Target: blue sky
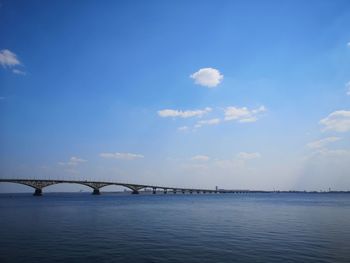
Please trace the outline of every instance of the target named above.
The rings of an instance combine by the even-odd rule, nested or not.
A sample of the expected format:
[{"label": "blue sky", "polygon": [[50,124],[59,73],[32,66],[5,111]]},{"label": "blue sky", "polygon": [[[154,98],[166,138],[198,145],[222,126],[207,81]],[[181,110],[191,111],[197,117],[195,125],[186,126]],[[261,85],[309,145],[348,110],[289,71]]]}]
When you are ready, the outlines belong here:
[{"label": "blue sky", "polygon": [[[350,33],[350,1],[79,1],[6,1],[0,0],[0,143],[1,178],[47,178],[86,179],[182,186],[263,189],[288,189],[309,190],[331,189],[350,190]],[[28,189],[2,183],[0,191]]]}]

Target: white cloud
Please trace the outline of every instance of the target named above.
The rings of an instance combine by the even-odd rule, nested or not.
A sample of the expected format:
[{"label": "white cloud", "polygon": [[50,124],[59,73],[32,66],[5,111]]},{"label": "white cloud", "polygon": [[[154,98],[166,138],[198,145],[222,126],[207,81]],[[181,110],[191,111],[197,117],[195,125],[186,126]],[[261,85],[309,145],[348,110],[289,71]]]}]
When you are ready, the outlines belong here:
[{"label": "white cloud", "polygon": [[213,110],[209,107],[204,108],[206,109],[200,110],[189,110],[185,111],[179,110],[166,109],[158,111],[158,115],[161,117],[178,117],[185,118],[196,117],[200,117],[208,113]]},{"label": "white cloud", "polygon": [[243,160],[248,160],[257,159],[261,157],[261,154],[257,152],[250,153],[246,152],[241,152],[237,154],[237,158]]},{"label": "white cloud", "polygon": [[263,106],[258,107],[260,108],[254,109],[252,111],[253,114],[257,114],[261,112],[265,112],[266,110],[265,106],[261,105]]},{"label": "white cloud", "polygon": [[340,140],[340,138],[338,137],[329,137],[316,141],[311,142],[307,144],[308,149],[309,148],[314,149],[322,148],[331,143]]},{"label": "white cloud", "polygon": [[257,121],[257,117],[250,117],[248,118],[240,119],[239,122],[244,123],[248,123]]},{"label": "white cloud", "polygon": [[14,69],[11,71],[15,74],[20,75],[26,75],[26,72],[22,71],[23,70]]},{"label": "white cloud", "polygon": [[137,159],[144,158],[144,156],[140,154],[126,153],[121,153],[118,152],[114,153],[100,153],[100,157],[105,158],[114,159],[131,160]]},{"label": "white cloud", "polygon": [[257,121],[257,116],[261,113],[266,111],[266,110],[265,106],[260,106],[260,107],[256,109],[250,110],[246,107],[240,107],[242,108],[232,106],[225,108],[225,119],[226,121],[235,120],[242,123],[250,122],[254,122]]},{"label": "white cloud", "polygon": [[320,120],[319,123],[320,124],[324,126],[323,131],[327,131],[327,130],[339,132],[345,132],[350,131],[350,111],[343,110],[339,110],[331,113],[325,118]]},{"label": "white cloud", "polygon": [[220,74],[219,70],[212,68],[203,68],[199,70],[191,75],[189,76],[193,79],[194,79],[196,84],[210,88],[217,87],[215,86],[219,85],[222,80],[224,76],[221,74]]},{"label": "white cloud", "polygon": [[249,117],[251,114],[249,110],[245,107],[241,108],[231,107],[227,107],[225,110],[225,120],[233,120],[242,118],[247,117]]},{"label": "white cloud", "polygon": [[179,131],[183,131],[183,132],[188,130],[190,128],[187,126],[180,126],[182,127],[178,127],[177,130]]},{"label": "white cloud", "polygon": [[198,121],[195,125],[194,128],[199,128],[205,125],[217,125],[221,122],[219,118],[216,118],[212,119]]},{"label": "white cloud", "polygon": [[347,84],[346,82],[346,85],[345,85],[347,89],[347,93],[346,94],[350,96],[350,80]]},{"label": "white cloud", "polygon": [[65,162],[59,162],[59,165],[66,166],[75,166],[81,163],[83,163],[87,161],[87,160],[77,157],[74,156],[70,158],[69,161]]},{"label": "white cloud", "polygon": [[194,156],[190,159],[193,161],[202,161],[204,162],[209,161],[210,157],[205,155],[197,155],[195,156]]},{"label": "white cloud", "polygon": [[347,46],[350,47],[350,42],[349,43],[348,41]]},{"label": "white cloud", "polygon": [[71,157],[70,161],[71,160],[73,162],[78,163],[85,162],[87,161],[83,159],[78,157]]},{"label": "white cloud", "polygon": [[320,162],[320,159],[318,158],[322,158],[325,160],[339,160],[342,158],[350,158],[350,152],[349,150],[339,149],[331,150],[326,148],[322,148],[322,149],[317,150],[308,155],[304,158],[304,161],[312,160],[316,160],[317,158]]},{"label": "white cloud", "polygon": [[14,74],[21,75],[26,75],[26,72],[13,67],[19,66],[23,65],[22,64],[17,57],[18,56],[14,53],[7,49],[2,49],[4,50],[0,50],[0,63],[3,68],[13,68],[12,71]]},{"label": "white cloud", "polygon": [[18,59],[15,53],[11,52],[10,50],[4,49],[0,51],[0,64],[4,67],[13,67],[19,65],[21,65],[21,63]]},{"label": "white cloud", "polygon": [[213,119],[206,120],[202,120],[198,122],[198,123],[202,125],[216,125],[220,123],[220,119],[216,118]]}]

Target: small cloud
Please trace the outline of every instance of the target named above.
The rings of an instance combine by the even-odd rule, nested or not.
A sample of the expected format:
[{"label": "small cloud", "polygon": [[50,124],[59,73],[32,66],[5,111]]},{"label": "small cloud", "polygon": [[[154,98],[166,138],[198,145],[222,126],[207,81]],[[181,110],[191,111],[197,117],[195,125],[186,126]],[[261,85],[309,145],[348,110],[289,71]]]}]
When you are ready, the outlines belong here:
[{"label": "small cloud", "polygon": [[343,110],[339,110],[331,113],[326,118],[319,120],[319,124],[324,126],[323,131],[328,131],[345,132],[350,131],[350,111]]},{"label": "small cloud", "polygon": [[194,128],[199,128],[206,125],[217,125],[221,122],[219,118],[216,118],[212,119],[198,121],[195,125]]},{"label": "small cloud", "polygon": [[349,43],[348,41],[347,46],[350,47],[350,42]]},{"label": "small cloud", "polygon": [[14,69],[11,71],[15,74],[20,75],[26,75],[26,72],[16,69]]},{"label": "small cloud", "polygon": [[244,123],[256,122],[257,121],[257,117],[248,117],[250,118],[246,118],[239,120],[239,122]]},{"label": "small cloud", "polygon": [[265,112],[266,110],[265,106],[261,105],[263,106],[258,107],[260,108],[254,109],[252,111],[253,114],[257,114],[261,112]]},{"label": "small cloud", "polygon": [[14,53],[7,49],[2,49],[4,50],[0,50],[0,64],[5,68],[9,67],[10,68],[19,65],[21,65],[21,63],[18,59],[15,53]]},{"label": "small cloud", "polygon": [[58,164],[62,166],[75,166],[82,163],[87,162],[87,160],[77,157],[74,157],[74,156],[70,158],[69,161],[65,162],[59,162]]},{"label": "small cloud", "polygon": [[254,122],[257,121],[257,116],[261,113],[266,111],[266,110],[265,106],[260,106],[260,107],[256,109],[250,110],[246,107],[240,107],[242,108],[232,106],[225,108],[225,119],[226,121],[235,120],[242,123]]},{"label": "small cloud", "polygon": [[69,159],[73,162],[78,163],[86,162],[87,161],[83,159],[78,157],[71,157],[71,159]]},{"label": "small cloud", "polygon": [[205,155],[197,155],[195,156],[194,156],[190,159],[193,161],[200,161],[204,162],[209,161],[210,157]]},{"label": "small cloud", "polygon": [[347,90],[346,94],[350,96],[350,80],[347,84],[346,82],[346,85],[345,85],[347,89]]},{"label": "small cloud", "polygon": [[224,76],[220,74],[219,70],[212,68],[204,68],[200,69],[196,72],[189,76],[193,79],[194,79],[196,84],[210,88],[216,87],[222,81]]},{"label": "small cloud", "polygon": [[237,154],[237,158],[243,160],[249,160],[256,159],[261,157],[261,154],[257,152],[250,153],[246,152],[241,152]]},{"label": "small cloud", "polygon": [[213,110],[209,107],[206,108],[202,110],[189,110],[185,111],[169,109],[166,109],[158,111],[158,115],[161,117],[174,117],[172,118],[179,117],[184,118],[197,117],[201,117],[211,111]]},{"label": "small cloud", "polygon": [[339,141],[342,138],[336,137],[329,137],[316,141],[311,142],[307,144],[307,147],[311,149],[317,149],[322,148],[329,144],[333,142]]},{"label": "small cloud", "polygon": [[202,125],[216,125],[220,123],[220,119],[216,118],[213,119],[206,120],[202,120],[198,122],[198,123]]},{"label": "small cloud", "polygon": [[100,157],[108,159],[114,159],[129,160],[133,160],[137,159],[144,158],[144,156],[140,154],[126,153],[121,153],[117,152],[115,153],[100,153]]},{"label": "small cloud", "polygon": [[[322,162],[322,161],[334,159],[335,160],[340,160],[340,158],[344,158],[344,157],[348,159],[350,158],[350,152],[349,150],[339,149],[332,150],[325,148],[321,149],[320,149],[313,152],[309,155],[302,159],[305,161],[311,160],[314,159],[318,159],[318,161],[318,162]],[[321,160],[318,158],[322,158],[322,160]]]},{"label": "small cloud", "polygon": [[187,126],[181,126],[183,127],[178,127],[177,130],[180,131],[185,132],[183,131],[188,131],[189,129],[189,127]]},{"label": "small cloud", "polygon": [[21,75],[25,75],[27,74],[23,71],[16,68],[14,67],[18,66],[22,66],[22,64],[17,57],[17,55],[9,50],[7,49],[2,49],[4,50],[0,50],[0,63],[2,67],[6,69],[9,68],[13,68],[12,71],[14,74]]}]

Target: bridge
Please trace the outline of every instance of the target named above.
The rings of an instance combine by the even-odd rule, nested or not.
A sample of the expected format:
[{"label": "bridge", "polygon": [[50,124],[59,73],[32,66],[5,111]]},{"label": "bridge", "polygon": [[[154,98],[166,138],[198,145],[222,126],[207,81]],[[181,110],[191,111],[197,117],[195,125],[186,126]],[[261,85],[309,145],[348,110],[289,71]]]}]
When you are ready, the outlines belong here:
[{"label": "bridge", "polygon": [[157,190],[166,194],[171,191],[173,194],[180,193],[184,194],[187,193],[191,194],[196,193],[198,194],[203,193],[241,193],[252,192],[248,190],[231,190],[215,189],[217,190],[209,189],[183,188],[151,185],[135,184],[115,182],[108,182],[80,180],[61,180],[39,179],[0,179],[0,182],[15,183],[25,185],[34,188],[34,196],[41,196],[44,188],[53,185],[64,183],[74,184],[78,184],[90,187],[93,191],[92,192],[93,195],[100,195],[100,189],[106,186],[114,185],[118,186],[122,186],[130,189],[132,194],[139,194],[140,190],[145,189],[151,189],[152,193],[156,195]]}]

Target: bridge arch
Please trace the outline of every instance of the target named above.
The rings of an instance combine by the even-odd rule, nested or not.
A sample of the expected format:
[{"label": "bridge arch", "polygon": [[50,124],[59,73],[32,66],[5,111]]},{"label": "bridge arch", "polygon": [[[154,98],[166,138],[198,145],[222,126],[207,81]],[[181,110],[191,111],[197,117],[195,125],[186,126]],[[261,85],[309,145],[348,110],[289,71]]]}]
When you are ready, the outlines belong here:
[{"label": "bridge arch", "polygon": [[110,183],[112,184],[105,185],[101,187],[100,188],[100,189],[106,187],[112,186],[116,186],[124,188],[126,188],[132,191],[132,194],[139,194],[139,191],[144,188],[147,188],[144,186],[134,185],[130,184],[126,184]]},{"label": "bridge arch", "polygon": [[36,180],[24,179],[20,179],[18,180],[15,179],[11,180],[0,180],[0,182],[5,183],[12,183],[16,184],[25,185],[35,189],[34,196],[41,196],[42,194],[42,189],[52,185],[65,184],[65,183],[70,184],[79,184],[93,189],[93,194],[97,194],[96,195],[100,194],[99,189],[104,186],[106,185],[106,184],[94,182],[80,181],[75,181],[55,180]]},{"label": "bridge arch", "polygon": [[48,192],[79,192],[77,191],[91,192],[91,189],[94,190],[92,187],[87,185],[76,182],[72,183],[66,182],[57,182],[57,183],[46,186],[42,189],[43,191]]},{"label": "bridge arch", "polygon": [[18,191],[20,190],[24,192],[28,192],[33,190],[33,187],[26,184],[19,183],[15,182],[12,182],[0,181],[0,189],[4,186],[9,188],[10,189],[6,191],[9,192],[9,193],[13,191],[13,193]]}]

